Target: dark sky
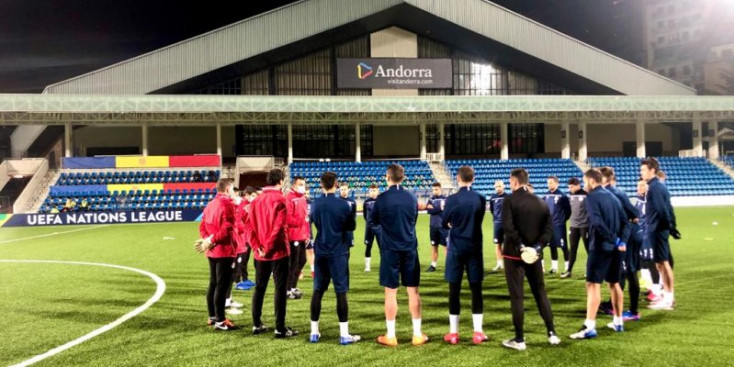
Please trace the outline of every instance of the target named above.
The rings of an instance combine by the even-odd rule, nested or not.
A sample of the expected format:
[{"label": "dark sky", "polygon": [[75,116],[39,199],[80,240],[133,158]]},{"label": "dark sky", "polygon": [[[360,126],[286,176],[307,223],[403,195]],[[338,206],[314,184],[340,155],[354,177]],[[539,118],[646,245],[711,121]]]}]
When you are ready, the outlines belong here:
[{"label": "dark sky", "polygon": [[[115,63],[292,2],[285,0],[245,0],[233,1],[211,0],[192,3],[183,1],[152,0],[0,0],[0,93],[39,93],[47,85]],[[607,24],[610,20],[609,13],[600,7],[618,0],[496,0],[502,5],[529,16],[571,35],[613,52],[625,44],[626,38],[606,29],[599,31],[596,24]]]}]

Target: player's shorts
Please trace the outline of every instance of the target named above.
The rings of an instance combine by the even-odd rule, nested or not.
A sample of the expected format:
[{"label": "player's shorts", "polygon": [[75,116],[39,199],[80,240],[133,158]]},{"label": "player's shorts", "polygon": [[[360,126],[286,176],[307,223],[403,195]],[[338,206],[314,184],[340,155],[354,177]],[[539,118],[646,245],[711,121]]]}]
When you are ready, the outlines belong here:
[{"label": "player's shorts", "polygon": [[448,231],[442,228],[434,227],[430,227],[430,242],[432,246],[446,246],[447,243]]},{"label": "player's shorts", "polygon": [[502,225],[503,224],[494,223],[493,243],[496,244],[501,245],[504,241],[504,229]]},{"label": "player's shorts", "polygon": [[604,282],[613,283],[620,283],[622,267],[622,252],[615,250],[611,251],[589,251],[587,263],[586,278],[587,282],[600,284]]},{"label": "player's shorts", "polygon": [[481,282],[484,277],[484,269],[483,256],[481,253],[477,254],[473,254],[469,253],[465,254],[459,254],[455,251],[448,251],[446,258],[446,266],[444,278],[450,283],[458,283],[462,282],[464,272],[466,272],[469,283],[474,283]]},{"label": "player's shorts", "polygon": [[667,230],[662,231],[648,232],[648,240],[653,250],[653,261],[657,263],[667,261],[671,261],[671,254],[669,242],[669,231]]},{"label": "player's shorts", "polygon": [[553,236],[550,243],[550,246],[558,248],[565,248],[567,245],[567,232],[565,224],[561,225],[553,225]]},{"label": "player's shorts", "polygon": [[314,240],[312,239],[310,239],[306,241],[306,244],[304,248],[307,250],[313,250],[314,248]]},{"label": "player's shorts", "polygon": [[406,287],[416,287],[420,285],[420,264],[417,250],[403,251],[381,250],[380,275],[380,285],[387,288],[396,289],[401,284]]},{"label": "player's shorts", "polygon": [[334,287],[336,293],[346,293],[349,289],[349,268],[348,266],[349,260],[348,254],[332,257],[316,257],[314,263],[314,291],[328,291],[329,283],[333,281]]},{"label": "player's shorts", "polygon": [[653,250],[651,242],[650,242],[647,237],[643,232],[642,236],[642,240],[640,252],[640,257],[642,261],[653,261],[654,256],[654,250]]}]

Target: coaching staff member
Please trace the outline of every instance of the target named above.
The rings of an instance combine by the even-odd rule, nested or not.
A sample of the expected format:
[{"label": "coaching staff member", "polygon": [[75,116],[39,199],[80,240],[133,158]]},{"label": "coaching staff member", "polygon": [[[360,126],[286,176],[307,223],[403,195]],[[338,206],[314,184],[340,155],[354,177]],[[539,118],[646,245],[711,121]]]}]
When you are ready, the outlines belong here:
[{"label": "coaching staff member", "polygon": [[[550,345],[558,345],[560,341],[555,332],[551,307],[545,288],[541,256],[543,247],[548,244],[554,235],[550,210],[543,200],[531,193],[528,188],[528,172],[519,168],[512,171],[510,177],[510,186],[513,193],[504,200],[502,212],[505,235],[505,241],[503,247],[504,266],[511,304],[513,322],[515,330],[515,338],[503,342],[503,346],[521,351],[526,349],[523,330],[524,316],[524,287],[523,278],[527,277],[530,288],[546,327]],[[534,252],[538,255],[532,260],[524,261],[522,252]]]},{"label": "coaching staff member", "polygon": [[418,215],[418,203],[414,194],[404,188],[401,184],[405,178],[403,166],[396,164],[392,164],[387,168],[386,179],[390,188],[378,196],[372,214],[373,223],[380,227],[381,243],[380,283],[385,289],[385,310],[387,334],[377,338],[378,343],[388,346],[398,346],[395,331],[395,321],[397,313],[397,289],[401,283],[407,288],[409,307],[413,323],[413,345],[421,345],[426,343],[428,338],[421,330],[421,310],[420,297],[418,288],[420,283],[420,266],[417,248],[417,240],[415,228]]},{"label": "coaching staff member", "polygon": [[228,290],[231,286],[234,259],[236,255],[235,214],[236,209],[230,195],[233,191],[233,183],[231,179],[223,178],[217,182],[217,196],[205,207],[199,229],[201,239],[196,241],[195,249],[199,252],[206,252],[210,267],[210,278],[209,287],[206,298],[209,315],[209,325],[213,325],[216,330],[223,330],[227,331],[236,329],[235,325],[225,318],[225,306]]},{"label": "coaching staff member", "polygon": [[288,237],[287,215],[286,200],[281,191],[284,175],[280,169],[273,169],[268,174],[266,179],[267,185],[259,196],[252,202],[249,219],[249,223],[246,227],[250,234],[250,243],[255,260],[256,284],[252,299],[253,333],[258,334],[267,331],[267,327],[263,325],[261,318],[265,292],[272,273],[275,286],[274,298],[276,323],[275,338],[283,338],[295,336],[298,332],[285,326],[287,290],[290,248]]}]

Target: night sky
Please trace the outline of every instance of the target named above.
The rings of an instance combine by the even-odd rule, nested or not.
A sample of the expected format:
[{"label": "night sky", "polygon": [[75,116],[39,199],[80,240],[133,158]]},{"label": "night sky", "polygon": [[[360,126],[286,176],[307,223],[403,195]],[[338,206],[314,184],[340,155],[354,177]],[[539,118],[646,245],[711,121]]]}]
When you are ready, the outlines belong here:
[{"label": "night sky", "polygon": [[[292,2],[283,0],[233,1],[211,0],[192,3],[180,1],[144,0],[1,0],[0,8],[0,93],[39,93],[47,85],[133,57]],[[497,0],[495,2],[603,49],[629,59],[637,52],[623,49],[631,35],[618,34],[607,26],[611,20],[605,8],[612,0],[550,0],[541,2],[534,0]]]}]

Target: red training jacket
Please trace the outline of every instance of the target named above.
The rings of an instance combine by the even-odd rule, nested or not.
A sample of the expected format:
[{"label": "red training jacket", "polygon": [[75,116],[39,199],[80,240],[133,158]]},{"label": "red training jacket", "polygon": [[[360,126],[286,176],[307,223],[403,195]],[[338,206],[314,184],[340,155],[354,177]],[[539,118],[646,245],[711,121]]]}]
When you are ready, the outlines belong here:
[{"label": "red training jacket", "polygon": [[307,215],[308,205],[305,195],[297,192],[291,189],[288,193],[286,198],[287,212],[288,237],[291,242],[295,241],[304,242],[308,240],[310,236],[310,226]]},{"label": "red training jacket", "polygon": [[248,212],[250,203],[247,199],[243,199],[240,204],[236,208],[235,220],[236,244],[236,253],[239,254],[243,253],[247,253],[249,249],[248,244],[248,236],[245,225],[247,221]]},{"label": "red training jacket", "polygon": [[210,258],[217,258],[236,257],[235,250],[235,206],[231,198],[225,194],[219,193],[212,201],[208,203],[203,212],[203,216],[199,228],[201,238],[206,238],[212,235],[212,242],[217,245],[207,251],[206,256]]},{"label": "red training jacket", "polygon": [[274,187],[265,187],[262,194],[255,199],[250,205],[250,210],[246,226],[246,230],[249,235],[249,243],[254,255],[255,259],[259,261],[274,261],[290,256],[290,250],[287,229],[286,219],[287,215],[286,200],[280,190]]}]

